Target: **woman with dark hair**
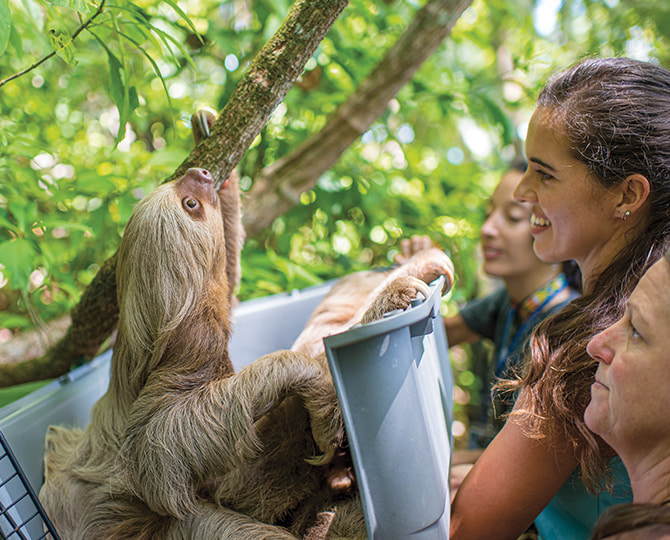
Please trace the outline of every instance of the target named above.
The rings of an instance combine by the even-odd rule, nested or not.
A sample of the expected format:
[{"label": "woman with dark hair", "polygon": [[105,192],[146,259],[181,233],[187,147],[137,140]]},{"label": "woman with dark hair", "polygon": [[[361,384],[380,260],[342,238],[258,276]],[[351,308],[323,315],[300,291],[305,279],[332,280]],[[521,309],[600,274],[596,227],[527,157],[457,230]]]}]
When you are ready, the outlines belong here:
[{"label": "woman with dark hair", "polygon": [[592,538],[670,538],[670,409],[667,404],[670,364],[670,251],[646,272],[631,295],[622,318],[599,334],[592,338],[587,347],[587,353],[599,363],[591,389],[591,399],[584,416],[586,425],[612,447],[621,458],[629,474],[635,503],[613,507],[601,517]]},{"label": "woman with dark hair", "polygon": [[[567,535],[558,524],[563,504],[582,483],[593,491],[612,484],[610,469],[612,450],[586,427],[583,417],[597,363],[586,354],[586,344],[595,335],[620,318],[629,295],[646,269],[660,258],[670,244],[670,72],[656,65],[622,58],[587,60],[552,78],[542,92],[528,127],[526,154],[529,166],[516,191],[516,199],[532,205],[531,231],[537,256],[546,261],[576,260],[582,273],[583,295],[538,325],[531,340],[523,379],[519,384],[520,394],[510,418],[464,480],[452,504],[452,539],[517,538],[549,503],[546,533],[537,519],[536,524],[544,539],[587,537],[594,523],[576,524]],[[565,484],[577,467],[582,480]]]}]

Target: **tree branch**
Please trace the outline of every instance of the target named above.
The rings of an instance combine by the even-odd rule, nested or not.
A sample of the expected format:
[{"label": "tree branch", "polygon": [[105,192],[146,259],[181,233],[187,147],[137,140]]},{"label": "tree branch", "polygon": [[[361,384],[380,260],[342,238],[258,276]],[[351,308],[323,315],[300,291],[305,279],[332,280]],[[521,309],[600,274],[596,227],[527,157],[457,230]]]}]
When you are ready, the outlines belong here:
[{"label": "tree branch", "polygon": [[301,192],[311,189],[322,174],[334,165],[344,151],[369,128],[372,123],[384,110],[389,100],[409,81],[420,66],[434,51],[449,33],[464,10],[471,4],[472,0],[429,0],[419,12],[403,34],[369,76],[363,81],[355,92],[331,115],[323,129],[306,140],[292,153],[276,161],[262,171],[247,194],[243,217],[243,223],[248,236],[252,237],[271,224],[274,219],[283,214],[295,205]]},{"label": "tree branch", "polygon": [[304,67],[349,0],[299,0],[293,7],[281,26],[260,52],[239,84],[212,127],[210,136],[201,142],[168,180],[180,177],[189,167],[196,166],[209,170],[217,187],[225,180],[261,130],[274,110],[281,102],[300,74],[304,71]]},{"label": "tree branch", "polygon": [[68,43],[56,51],[53,51],[34,64],[25,69],[10,76],[4,79],[0,80],[0,87],[4,86],[5,84],[26,74],[33,70],[48,60],[75,40],[79,34],[89,26],[103,11],[106,0],[102,0],[95,13],[76,30]]}]

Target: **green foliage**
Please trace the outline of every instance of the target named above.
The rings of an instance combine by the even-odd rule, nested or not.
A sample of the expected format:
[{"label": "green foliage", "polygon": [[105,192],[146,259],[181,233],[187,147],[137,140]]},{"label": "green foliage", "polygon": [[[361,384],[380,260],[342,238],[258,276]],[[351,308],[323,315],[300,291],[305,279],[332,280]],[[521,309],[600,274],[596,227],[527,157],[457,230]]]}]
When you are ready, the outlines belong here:
[{"label": "green foliage", "polygon": [[6,0],[0,0],[0,54],[5,52],[9,43],[11,32],[11,21],[9,9],[8,5]]},{"label": "green foliage", "polygon": [[[29,327],[38,316],[47,321],[70,310],[103,261],[115,251],[123,228],[136,201],[175,169],[191,149],[190,115],[201,107],[222,108],[248,65],[291,7],[289,0],[107,1],[102,4],[85,0],[0,0],[0,81],[33,66],[52,52],[57,55],[0,87],[0,306],[0,328],[15,330]],[[670,28],[670,11],[665,0],[564,0],[558,12],[545,11],[551,3],[529,0],[476,0],[457,23],[450,38],[426,62],[372,126],[290,211],[245,245],[241,299],[306,286],[360,269],[391,264],[401,239],[414,234],[430,234],[454,258],[459,280],[444,310],[450,310],[480,292],[478,238],[486,198],[509,161],[522,155],[522,135],[538,90],[550,74],[584,56],[625,54],[670,64],[667,34]],[[304,73],[240,163],[244,186],[249,188],[258,172],[325,125],[328,117],[366,77],[405,28],[423,2],[353,1],[315,52]],[[467,365],[456,362],[464,390],[477,388]]]}]

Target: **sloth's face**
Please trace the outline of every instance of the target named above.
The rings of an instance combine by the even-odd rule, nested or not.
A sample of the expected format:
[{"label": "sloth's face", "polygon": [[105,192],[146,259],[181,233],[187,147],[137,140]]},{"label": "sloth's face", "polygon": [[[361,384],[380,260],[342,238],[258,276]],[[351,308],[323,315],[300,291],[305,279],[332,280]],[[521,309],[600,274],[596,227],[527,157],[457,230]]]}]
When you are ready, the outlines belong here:
[{"label": "sloth's face", "polygon": [[207,170],[198,168],[190,168],[183,177],[176,181],[175,186],[177,192],[181,200],[182,207],[191,218],[198,221],[206,219],[206,214],[218,208],[218,200],[217,193],[213,187],[213,181],[210,174]]}]

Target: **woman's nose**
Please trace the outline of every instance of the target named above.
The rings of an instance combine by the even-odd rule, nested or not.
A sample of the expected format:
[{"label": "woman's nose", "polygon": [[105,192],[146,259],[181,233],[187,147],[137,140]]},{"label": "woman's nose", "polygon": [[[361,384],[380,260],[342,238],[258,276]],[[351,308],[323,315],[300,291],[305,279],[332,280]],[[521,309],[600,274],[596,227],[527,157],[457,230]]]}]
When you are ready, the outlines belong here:
[{"label": "woman's nose", "polygon": [[498,229],[495,222],[495,213],[491,213],[486,219],[482,226],[480,234],[483,237],[494,237],[498,235]]},{"label": "woman's nose", "polygon": [[592,338],[587,345],[587,354],[593,359],[606,364],[610,364],[614,356],[614,351],[612,338],[617,326],[616,324],[596,335]]},{"label": "woman's nose", "polygon": [[529,167],[526,171],[521,178],[514,191],[513,196],[516,201],[523,202],[535,202],[536,198],[535,194],[532,188],[532,181],[530,177],[531,172]]}]

